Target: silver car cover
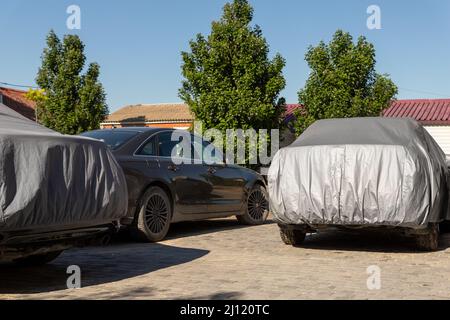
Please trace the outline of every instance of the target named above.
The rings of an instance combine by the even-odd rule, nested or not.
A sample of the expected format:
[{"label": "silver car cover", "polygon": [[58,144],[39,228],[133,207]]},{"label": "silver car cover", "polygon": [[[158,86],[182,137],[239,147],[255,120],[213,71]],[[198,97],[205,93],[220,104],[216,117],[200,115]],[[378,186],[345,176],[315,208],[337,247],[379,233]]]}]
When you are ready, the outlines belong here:
[{"label": "silver car cover", "polygon": [[4,105],[0,104],[0,232],[24,230],[40,230],[57,227],[86,227],[110,223],[121,218],[126,214],[128,198],[125,177],[114,157],[103,142],[86,138],[62,135],[28,120]]},{"label": "silver car cover", "polygon": [[274,158],[268,174],[269,192],[272,212],[278,222],[285,224],[334,225],[357,226],[393,226],[419,229],[424,227],[429,223],[449,219],[447,207],[448,192],[447,182],[448,172],[444,153],[425,129],[413,119],[381,118],[354,118],[317,121],[308,129],[290,146],[279,151]]}]

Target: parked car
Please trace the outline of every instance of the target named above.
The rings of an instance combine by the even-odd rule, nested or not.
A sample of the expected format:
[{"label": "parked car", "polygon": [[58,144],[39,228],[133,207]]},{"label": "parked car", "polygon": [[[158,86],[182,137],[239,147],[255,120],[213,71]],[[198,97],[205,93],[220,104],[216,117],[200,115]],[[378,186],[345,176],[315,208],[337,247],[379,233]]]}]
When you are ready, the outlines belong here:
[{"label": "parked car", "polygon": [[[261,176],[253,171],[236,165],[226,164],[222,153],[209,143],[187,133],[191,150],[190,154],[182,154],[181,140],[172,141],[173,129],[144,128],[117,128],[84,133],[83,136],[103,140],[110,148],[125,172],[129,195],[128,217],[122,220],[122,224],[131,227],[132,235],[138,240],[156,242],[164,239],[168,232],[171,223],[185,221],[227,217],[235,215],[242,224],[257,225],[265,222],[268,215],[268,199],[265,182]],[[201,154],[207,147],[211,148],[212,161],[207,161]],[[186,160],[181,164],[176,164],[181,159]],[[173,150],[181,150],[173,155]]]},{"label": "parked car", "polygon": [[308,129],[290,146],[279,151],[274,160],[269,171],[269,190],[271,211],[279,224],[282,239],[286,244],[299,245],[304,241],[306,234],[329,228],[392,228],[416,237],[418,246],[423,249],[434,250],[438,248],[439,224],[450,219],[448,208],[448,170],[443,152],[434,140],[419,123],[411,119],[377,118],[358,118],[354,119],[338,119],[318,121]]},{"label": "parked car", "polygon": [[111,231],[118,225],[118,221],[125,216],[127,205],[127,192],[125,178],[122,170],[105,144],[101,142],[90,139],[59,134],[25,118],[0,103],[0,262],[14,262],[31,265],[43,264],[55,259],[61,252],[74,246],[79,246],[99,242],[106,239]]}]

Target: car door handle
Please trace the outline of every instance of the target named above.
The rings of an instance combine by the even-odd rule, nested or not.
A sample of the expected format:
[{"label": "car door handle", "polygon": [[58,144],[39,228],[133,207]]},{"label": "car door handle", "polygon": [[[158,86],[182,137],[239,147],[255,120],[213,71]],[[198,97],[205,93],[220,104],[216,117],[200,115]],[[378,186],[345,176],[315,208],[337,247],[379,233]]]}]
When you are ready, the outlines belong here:
[{"label": "car door handle", "polygon": [[175,172],[177,172],[179,170],[178,166],[174,165],[169,165],[168,168],[168,170]]},{"label": "car door handle", "polygon": [[213,167],[209,167],[208,169],[208,173],[210,174],[214,174],[218,171]]}]

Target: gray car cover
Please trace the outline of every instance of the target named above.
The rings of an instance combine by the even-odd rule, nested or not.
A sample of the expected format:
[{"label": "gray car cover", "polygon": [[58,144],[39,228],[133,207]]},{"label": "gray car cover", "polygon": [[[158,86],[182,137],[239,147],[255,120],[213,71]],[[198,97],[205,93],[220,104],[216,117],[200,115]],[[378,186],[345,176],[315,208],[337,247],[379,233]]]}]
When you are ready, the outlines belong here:
[{"label": "gray car cover", "polygon": [[447,207],[448,190],[447,181],[448,171],[444,154],[435,141],[421,125],[412,119],[380,118],[355,118],[353,119],[338,119],[318,121],[308,129],[290,146],[279,151],[275,156],[268,174],[271,209],[278,222],[286,224],[333,225],[356,226],[394,226],[418,229],[426,227],[428,223],[449,219]]},{"label": "gray car cover", "polygon": [[86,227],[110,223],[123,217],[126,213],[128,197],[125,177],[114,157],[103,142],[81,137],[62,135],[39,125],[23,117],[0,103],[0,232],[27,230],[43,230],[56,227]]}]

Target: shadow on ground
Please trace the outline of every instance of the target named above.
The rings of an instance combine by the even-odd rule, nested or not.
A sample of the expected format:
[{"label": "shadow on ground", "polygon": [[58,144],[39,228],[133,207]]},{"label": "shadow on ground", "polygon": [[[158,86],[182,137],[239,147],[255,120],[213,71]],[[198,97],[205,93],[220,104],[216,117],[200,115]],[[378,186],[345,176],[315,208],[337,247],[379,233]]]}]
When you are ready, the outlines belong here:
[{"label": "shadow on ground", "polygon": [[[42,293],[67,289],[66,281],[70,275],[66,273],[69,266],[75,265],[81,267],[83,288],[132,278],[166,268],[190,262],[209,254],[208,250],[182,248],[160,244],[143,244],[134,242],[127,232],[122,232],[113,238],[112,245],[105,247],[92,247],[68,250],[59,258],[52,263],[44,266],[28,268],[5,264],[0,264],[0,294],[27,294]],[[249,226],[240,225],[236,219],[217,219],[173,224],[166,240],[215,233],[227,230],[249,228]],[[141,288],[140,290],[146,290],[146,294],[150,294],[149,288]],[[222,297],[226,299],[227,293]]]},{"label": "shadow on ground", "polygon": [[[306,240],[300,247],[308,249],[323,250],[346,251],[360,251],[369,252],[392,253],[422,253],[426,252],[418,249],[414,238],[405,236],[395,230],[368,230],[355,230],[353,231],[333,230],[322,231],[316,234],[307,236]],[[443,251],[450,248],[450,234],[443,234],[440,238],[440,243],[438,251]]]},{"label": "shadow on ground", "polygon": [[[215,233],[228,230],[251,228],[255,226],[248,226],[240,224],[237,220],[232,218],[222,219],[211,220],[197,221],[177,223],[172,225],[168,235],[166,239],[171,240],[186,237],[209,234]],[[270,220],[265,223],[268,224],[272,224],[275,223]]]},{"label": "shadow on ground", "polygon": [[52,263],[41,267],[22,268],[12,265],[0,265],[0,294],[28,294],[48,292],[67,289],[67,280],[70,275],[66,274],[68,266],[75,265],[81,267],[82,277],[82,288],[124,280],[153,272],[162,269],[190,262],[207,255],[209,251],[196,249],[182,248],[158,244],[142,244],[128,243],[105,247],[97,247],[68,250],[59,258]]},{"label": "shadow on ground", "polygon": [[[203,235],[213,234],[229,230],[236,230],[253,228],[258,226],[249,226],[240,224],[235,218],[226,218],[224,219],[219,219],[194,221],[175,223],[170,226],[169,232],[165,240],[173,240],[188,237]],[[129,233],[129,230],[125,229],[113,238],[113,243],[131,243],[134,241]],[[274,221],[269,220],[264,224],[274,224]]]},{"label": "shadow on ground", "polygon": [[[197,301],[206,300],[237,300],[242,299],[243,295],[242,293],[238,292],[218,292],[220,293],[215,293],[210,295],[202,296],[196,296],[188,297],[187,300],[193,300]],[[186,300],[186,298],[180,298],[178,299],[174,299],[177,300]]]}]

